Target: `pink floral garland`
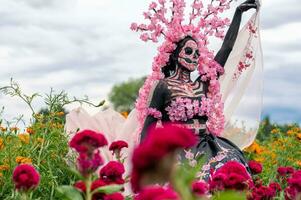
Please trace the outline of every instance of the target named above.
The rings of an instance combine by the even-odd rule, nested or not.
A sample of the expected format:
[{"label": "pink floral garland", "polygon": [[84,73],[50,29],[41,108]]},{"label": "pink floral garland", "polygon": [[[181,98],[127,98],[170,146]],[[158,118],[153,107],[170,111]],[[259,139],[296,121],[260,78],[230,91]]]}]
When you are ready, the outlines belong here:
[{"label": "pink floral garland", "polygon": [[154,118],[158,119],[162,119],[162,113],[156,109],[154,108],[148,108],[147,111],[147,115],[153,116]]},{"label": "pink floral garland", "polygon": [[[148,100],[151,89],[155,82],[165,77],[161,72],[161,68],[165,66],[169,60],[170,53],[174,51],[176,47],[176,43],[185,37],[189,35],[195,39],[198,43],[200,53],[198,70],[202,81],[209,81],[209,90],[206,98],[202,99],[203,106],[201,106],[203,111],[208,117],[207,126],[210,132],[216,135],[220,135],[223,130],[224,126],[223,103],[221,101],[220,87],[217,79],[219,74],[224,72],[222,67],[214,61],[214,53],[208,49],[209,37],[224,38],[224,28],[229,25],[230,20],[226,18],[222,18],[217,15],[230,8],[230,4],[233,0],[213,0],[207,5],[203,5],[202,0],[194,0],[192,6],[192,11],[189,16],[189,24],[183,26],[184,18],[184,10],[186,5],[184,0],[169,0],[171,7],[171,13],[167,13],[167,4],[166,0],[157,0],[158,3],[152,2],[149,7],[148,11],[143,13],[145,19],[149,20],[149,24],[142,24],[132,23],[131,27],[132,31],[141,32],[140,39],[146,42],[150,40],[156,43],[161,36],[165,36],[165,40],[158,50],[158,55],[153,59],[152,69],[153,71],[151,75],[147,77],[145,83],[139,92],[139,96],[136,103],[136,107],[141,130],[148,112]],[[169,20],[167,16],[171,16]],[[189,117],[192,114],[188,113]]]}]

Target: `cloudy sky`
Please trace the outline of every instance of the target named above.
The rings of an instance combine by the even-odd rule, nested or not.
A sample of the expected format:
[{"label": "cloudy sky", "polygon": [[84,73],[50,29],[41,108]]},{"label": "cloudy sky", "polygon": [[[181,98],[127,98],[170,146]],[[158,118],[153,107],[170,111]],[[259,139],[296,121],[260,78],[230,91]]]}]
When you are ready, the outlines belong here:
[{"label": "cloudy sky", "polygon": [[[143,18],[141,14],[147,7],[150,0],[22,0],[0,0],[0,86],[8,85],[11,76],[18,82],[26,93],[36,92],[47,93],[52,86],[56,91],[64,90],[72,96],[82,97],[87,94],[95,103],[102,99],[106,99],[113,84],[139,77],[150,73],[152,59],[156,52],[156,46],[149,43],[144,43],[138,40],[138,35],[129,30],[130,22],[139,21]],[[301,3],[297,0],[264,0],[262,8],[262,37],[265,67],[264,76],[264,115],[269,114],[274,121],[281,122],[301,122],[301,83],[300,79],[301,69]],[[5,106],[4,117],[9,120],[20,114],[29,115],[29,109],[20,100],[0,94],[0,107]],[[36,101],[35,106],[42,106],[41,101]],[[228,14],[232,14],[234,7]]]}]

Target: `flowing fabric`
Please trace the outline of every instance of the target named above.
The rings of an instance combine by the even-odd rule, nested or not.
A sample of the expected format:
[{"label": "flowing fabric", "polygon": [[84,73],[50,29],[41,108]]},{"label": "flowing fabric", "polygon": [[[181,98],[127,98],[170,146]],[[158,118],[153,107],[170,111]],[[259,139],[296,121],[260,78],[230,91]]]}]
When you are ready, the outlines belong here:
[{"label": "flowing fabric", "polygon": [[[260,121],[262,107],[263,77],[263,67],[262,52],[259,29],[260,17],[260,13],[258,10],[246,24],[239,33],[233,49],[225,66],[225,74],[220,78],[222,98],[224,103],[225,125],[225,129],[221,136],[230,140],[234,143],[241,149],[242,149],[250,145],[255,139]],[[240,73],[237,69],[240,64],[250,65]]]}]

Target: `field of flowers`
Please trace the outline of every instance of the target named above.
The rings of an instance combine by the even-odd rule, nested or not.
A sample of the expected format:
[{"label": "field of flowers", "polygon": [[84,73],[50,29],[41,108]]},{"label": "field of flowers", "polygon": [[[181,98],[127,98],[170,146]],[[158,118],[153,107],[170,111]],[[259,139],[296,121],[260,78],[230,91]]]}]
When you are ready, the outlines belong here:
[{"label": "field of flowers", "polygon": [[[179,149],[188,148],[195,144],[196,140],[193,134],[179,127],[169,126],[151,131],[145,142],[141,143],[134,151],[132,162],[133,167],[130,176],[125,176],[124,160],[122,156],[122,149],[127,147],[127,143],[123,141],[116,141],[110,144],[102,134],[87,130],[81,131],[72,138],[68,138],[64,132],[65,113],[62,108],[67,101],[66,97],[61,93],[57,95],[49,95],[46,112],[33,112],[31,124],[23,130],[18,128],[17,123],[11,124],[0,118],[0,199],[40,199],[89,200],[93,199],[114,200],[130,199],[139,200],[175,200],[182,199],[187,200],[210,199],[301,199],[301,128],[296,124],[279,125],[270,123],[268,118],[262,121],[256,141],[249,147],[244,150],[253,174],[252,179],[237,162],[229,162],[216,172],[212,174],[212,179],[207,183],[197,180],[196,177],[202,166],[202,159],[193,164],[186,162],[179,164],[176,160],[176,154]],[[115,159],[107,163],[102,162],[101,148],[106,145],[109,147]],[[15,95],[20,97],[24,94],[20,93]],[[129,192],[129,186],[135,194]]]}]

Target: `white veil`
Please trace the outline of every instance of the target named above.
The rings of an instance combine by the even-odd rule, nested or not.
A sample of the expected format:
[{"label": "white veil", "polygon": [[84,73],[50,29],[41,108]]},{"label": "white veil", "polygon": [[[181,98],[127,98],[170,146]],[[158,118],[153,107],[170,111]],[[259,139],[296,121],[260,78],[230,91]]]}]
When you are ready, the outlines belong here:
[{"label": "white veil", "polygon": [[[225,66],[225,74],[221,77],[220,77],[221,91],[224,104],[225,124],[225,129],[221,136],[230,140],[242,149],[250,145],[254,140],[256,136],[258,127],[260,122],[262,106],[263,78],[263,60],[259,28],[260,20],[260,13],[258,9],[257,11],[249,20],[239,33],[233,49]],[[240,62],[249,65],[246,69],[239,73],[238,66]]]}]

